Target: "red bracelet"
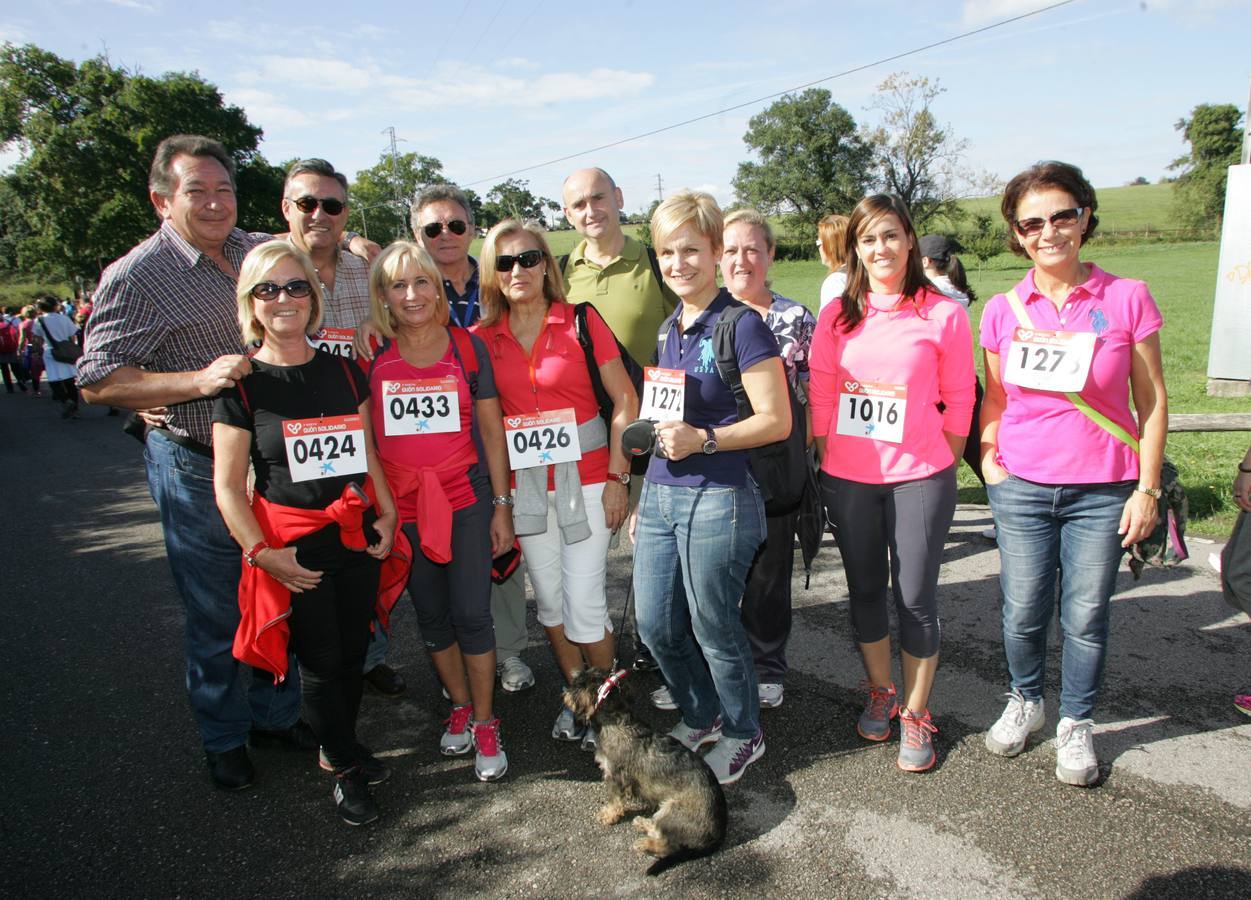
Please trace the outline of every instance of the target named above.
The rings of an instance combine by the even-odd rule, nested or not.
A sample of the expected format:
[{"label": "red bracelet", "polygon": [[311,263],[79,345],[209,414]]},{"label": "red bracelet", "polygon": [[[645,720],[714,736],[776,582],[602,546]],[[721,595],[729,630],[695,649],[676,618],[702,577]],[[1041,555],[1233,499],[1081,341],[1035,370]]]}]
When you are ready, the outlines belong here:
[{"label": "red bracelet", "polygon": [[244,553],[244,558],[249,567],[256,567],[257,564],[256,557],[258,553],[265,549],[269,549],[270,545],[264,540],[263,539],[249,550]]}]

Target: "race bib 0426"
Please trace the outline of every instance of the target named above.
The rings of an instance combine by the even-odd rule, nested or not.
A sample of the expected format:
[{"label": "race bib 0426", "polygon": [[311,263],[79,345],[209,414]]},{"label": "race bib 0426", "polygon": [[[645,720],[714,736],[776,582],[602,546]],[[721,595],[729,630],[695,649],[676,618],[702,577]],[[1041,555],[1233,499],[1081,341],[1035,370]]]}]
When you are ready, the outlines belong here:
[{"label": "race bib 0426", "polygon": [[510,467],[513,471],[538,466],[577,461],[582,457],[575,414],[572,407],[522,416],[504,416],[506,444],[508,448]]}]

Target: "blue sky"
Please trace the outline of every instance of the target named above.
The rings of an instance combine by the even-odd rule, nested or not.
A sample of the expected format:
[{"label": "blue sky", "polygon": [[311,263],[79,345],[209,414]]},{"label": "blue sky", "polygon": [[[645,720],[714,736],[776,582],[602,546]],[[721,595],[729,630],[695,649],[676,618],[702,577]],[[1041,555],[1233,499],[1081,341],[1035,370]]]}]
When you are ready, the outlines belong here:
[{"label": "blue sky", "polygon": [[[962,0],[846,2],[671,3],[646,0],[608,4],[549,0],[335,3],[264,0],[235,4],[161,0],[0,0],[0,41],[30,42],[77,61],[104,51],[114,63],[155,75],[171,70],[197,70],[264,130],[263,154],[275,162],[297,156],[323,156],[350,175],[377,162],[390,140],[382,131],[394,125],[401,149],[440,158],[448,177],[483,194],[507,173],[766,96],[1048,5],[1050,0]],[[1251,62],[1251,0],[1080,0],[1031,18],[823,83],[860,124],[875,122],[869,106],[876,84],[896,70],[938,79],[947,90],[933,109],[969,145],[966,163],[1005,179],[1039,158],[1060,158],[1082,166],[1096,186],[1119,185],[1141,174],[1154,182],[1185,148],[1173,124],[1199,102],[1246,103]],[[581,165],[601,165],[624,189],[627,210],[643,209],[655,196],[658,173],[667,192],[682,186],[706,188],[727,202],[737,164],[749,156],[742,140],[749,117],[768,105],[762,101],[678,129],[520,174],[538,194],[558,199],[563,176]]]}]

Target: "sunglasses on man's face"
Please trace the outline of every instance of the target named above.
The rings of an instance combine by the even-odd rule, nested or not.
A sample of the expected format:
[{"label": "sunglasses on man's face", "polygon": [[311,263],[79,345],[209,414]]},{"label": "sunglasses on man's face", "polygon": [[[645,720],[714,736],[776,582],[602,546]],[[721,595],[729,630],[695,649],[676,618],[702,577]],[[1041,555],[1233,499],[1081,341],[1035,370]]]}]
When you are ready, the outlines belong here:
[{"label": "sunglasses on man's face", "polygon": [[309,281],[301,279],[296,279],[280,285],[276,283],[267,281],[258,283],[252,287],[250,292],[253,298],[265,302],[269,302],[277,299],[280,293],[284,292],[292,299],[301,299],[309,297],[312,292],[312,287]]},{"label": "sunglasses on man's face", "polygon": [[467,224],[465,220],[454,219],[446,223],[438,222],[432,222],[425,225],[422,230],[427,237],[432,239],[438,236],[442,231],[445,228],[453,234],[460,236],[465,234],[467,230]]},{"label": "sunglasses on man's face", "polygon": [[313,214],[320,205],[327,215],[334,216],[339,215],[345,208],[345,203],[335,198],[318,198],[310,196],[303,196],[293,201],[294,205],[302,212],[306,214]]},{"label": "sunglasses on man's face", "polygon": [[1013,226],[1020,236],[1033,236],[1041,233],[1047,222],[1057,228],[1074,226],[1079,220],[1085,209],[1080,207],[1058,210],[1046,218],[1034,217],[1014,221]]},{"label": "sunglasses on man's face", "polygon": [[543,258],[542,251],[535,249],[531,249],[515,255],[499,255],[496,259],[496,270],[500,272],[508,272],[512,270],[515,264],[520,264],[522,268],[529,269],[539,265]]}]

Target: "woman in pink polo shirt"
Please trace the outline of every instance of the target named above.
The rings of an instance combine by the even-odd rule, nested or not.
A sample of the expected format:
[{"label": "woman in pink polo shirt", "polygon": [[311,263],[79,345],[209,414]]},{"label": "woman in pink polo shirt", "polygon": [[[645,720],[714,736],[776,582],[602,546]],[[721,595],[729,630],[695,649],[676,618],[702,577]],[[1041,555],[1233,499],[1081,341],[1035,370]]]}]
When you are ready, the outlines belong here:
[{"label": "woman in pink polo shirt", "polygon": [[[567,683],[584,666],[613,667],[614,646],[606,599],[605,576],[609,543],[628,513],[629,466],[621,443],[621,431],[638,416],[638,401],[612,332],[593,308],[587,309],[587,325],[600,378],[614,405],[610,422],[604,421],[592,384],[585,353],[576,335],[574,307],[565,301],[562,276],[540,228],[507,219],[490,230],[482,247],[481,294],[484,314],[475,331],[487,346],[500,394],[515,481],[514,522],[536,598],[537,614]],[[563,704],[551,732],[555,740],[580,741],[589,749],[596,739]],[[541,416],[544,422],[527,428],[526,416]]]},{"label": "woman in pink polo shirt", "polygon": [[1099,777],[1090,719],[1101,681],[1108,634],[1110,600],[1123,550],[1150,534],[1156,519],[1167,424],[1167,405],[1158,332],[1163,318],[1143,282],[1113,276],[1080,259],[1080,250],[1097,225],[1095,191],[1076,166],[1044,161],[1017,175],[1006,187],[1001,208],[1009,227],[1009,247],[1035,264],[1019,285],[992,298],[983,312],[980,339],[985,355],[986,392],[981,412],[982,469],[996,525],[1000,557],[1004,644],[1011,680],[1008,705],[985,739],[993,753],[1012,757],[1023,751],[1029,734],[1041,729],[1045,720],[1043,696],[1047,638],[1058,590],[1063,647],[1059,720],[1056,733],[1057,779],[1086,787]]},{"label": "woman in pink polo shirt", "polygon": [[[902,725],[898,766],[908,772],[926,771],[935,764],[929,698],[937,667],[940,631],[936,592],[941,556],[956,504],[956,467],[969,431],[975,384],[969,321],[962,307],[933,289],[925,275],[909,213],[898,197],[877,194],[861,200],[851,215],[847,230],[848,279],[845,291],[820,313],[810,358],[810,408],[822,470],[821,483],[828,514],[834,525],[849,587],[851,620],[867,674],[869,698],[856,726],[861,737],[882,742],[891,736],[891,719],[898,713]],[[887,606],[891,592],[899,620],[903,691],[900,705],[893,682]]]}]

